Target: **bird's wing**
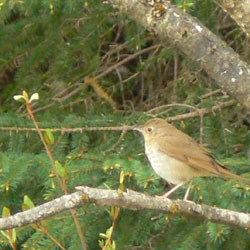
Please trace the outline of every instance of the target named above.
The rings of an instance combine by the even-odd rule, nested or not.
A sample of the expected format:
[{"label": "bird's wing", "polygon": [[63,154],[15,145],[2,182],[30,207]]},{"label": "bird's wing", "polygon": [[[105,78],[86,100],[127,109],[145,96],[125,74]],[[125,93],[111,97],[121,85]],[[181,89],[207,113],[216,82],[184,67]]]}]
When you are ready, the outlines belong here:
[{"label": "bird's wing", "polygon": [[219,176],[225,178],[230,178],[237,179],[249,185],[250,185],[250,180],[244,177],[237,175],[233,173],[213,158],[213,156],[201,145],[195,142],[192,138],[185,134],[184,135],[183,140],[178,140],[180,139],[173,136],[169,136],[165,138],[161,137],[161,140],[158,140],[159,146],[159,150],[171,157],[183,162],[189,166],[195,169],[201,173],[200,176]]},{"label": "bird's wing", "polygon": [[199,171],[203,172],[204,175],[221,175],[221,168],[225,169],[225,167],[216,161],[210,153],[201,145],[196,142],[190,137],[180,131],[177,132],[180,132],[178,136],[174,135],[168,135],[162,136],[160,140],[158,140],[158,145],[159,145],[158,149],[169,156],[183,162],[189,166]]}]

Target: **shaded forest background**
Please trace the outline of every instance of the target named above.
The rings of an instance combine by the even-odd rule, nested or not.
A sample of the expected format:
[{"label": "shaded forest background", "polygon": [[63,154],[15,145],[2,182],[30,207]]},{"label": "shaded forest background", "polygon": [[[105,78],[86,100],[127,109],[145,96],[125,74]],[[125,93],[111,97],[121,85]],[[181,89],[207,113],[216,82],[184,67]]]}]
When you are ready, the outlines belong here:
[{"label": "shaded forest background", "polygon": [[[27,113],[25,105],[14,101],[13,96],[21,93],[24,89],[30,94],[38,92],[40,97],[39,102],[32,102],[31,108],[41,128],[107,127],[142,123],[153,116],[168,119],[203,108],[210,112],[206,115],[199,114],[189,119],[183,118],[174,119],[174,125],[208,147],[217,158],[235,172],[249,177],[250,153],[250,119],[244,108],[230,97],[227,93],[216,86],[215,81],[209,78],[199,65],[180,53],[171,42],[163,44],[158,40],[156,35],[148,31],[109,5],[94,0],[86,1],[32,1],[1,1],[0,8],[0,189],[1,196],[0,209],[5,216],[42,203],[60,196],[64,193],[59,183],[41,139],[36,132],[26,131],[18,131],[18,128],[33,128],[34,124]],[[89,249],[203,249],[250,249],[250,233],[246,230],[173,214],[159,214],[152,211],[133,212],[114,208],[103,208],[90,205],[77,209],[79,220]],[[153,173],[143,153],[143,142],[141,137],[131,132],[127,133],[119,140],[121,133],[114,131],[103,131],[60,133],[53,133],[48,130],[44,135],[46,142],[52,153],[56,168],[68,192],[74,192],[74,187],[80,185],[118,189],[128,188],[154,195],[163,193],[168,186]],[[72,216],[69,211],[38,224],[0,233],[0,249],[81,249],[82,244]],[[181,9],[196,17],[237,52],[247,63],[250,59],[250,46],[249,39],[230,17],[214,1],[172,1]],[[193,201],[244,212],[250,212],[249,188],[233,181],[225,181],[218,178],[202,178],[195,181],[191,191]],[[172,198],[183,197],[184,190],[180,190]],[[226,108],[218,108],[213,111],[213,107],[227,102]],[[14,131],[5,127],[19,127]]]}]

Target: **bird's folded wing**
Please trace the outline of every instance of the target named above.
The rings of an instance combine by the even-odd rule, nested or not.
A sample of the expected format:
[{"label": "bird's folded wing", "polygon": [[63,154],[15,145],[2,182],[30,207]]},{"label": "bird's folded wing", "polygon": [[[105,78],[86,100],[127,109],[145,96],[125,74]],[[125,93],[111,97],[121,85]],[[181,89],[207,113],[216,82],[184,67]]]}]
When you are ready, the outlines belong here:
[{"label": "bird's folded wing", "polygon": [[222,171],[221,170],[226,168],[215,160],[211,154],[201,145],[197,143],[192,139],[188,136],[182,135],[182,139],[175,136],[167,136],[161,137],[161,140],[158,140],[158,149],[169,156],[178,160],[199,171],[204,173],[204,175],[221,175]]}]

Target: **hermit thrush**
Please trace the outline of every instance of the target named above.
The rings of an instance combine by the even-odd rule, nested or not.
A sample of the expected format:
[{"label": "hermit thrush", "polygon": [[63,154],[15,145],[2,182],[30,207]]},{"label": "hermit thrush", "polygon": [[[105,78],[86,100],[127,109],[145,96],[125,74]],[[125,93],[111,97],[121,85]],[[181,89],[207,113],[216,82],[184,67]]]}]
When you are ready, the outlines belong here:
[{"label": "hermit thrush", "polygon": [[[217,176],[225,178],[234,178],[244,182],[250,185],[250,180],[232,173],[216,160],[213,157],[202,145],[196,142],[189,136],[168,123],[162,119],[157,118],[149,120],[146,124],[139,126],[135,126],[134,129],[142,133],[145,143],[145,152],[155,172],[169,183],[177,185],[163,196],[166,197],[171,193],[187,182],[191,182],[195,177],[210,176]],[[184,199],[187,199],[188,194],[191,184],[190,184],[185,195]]]}]

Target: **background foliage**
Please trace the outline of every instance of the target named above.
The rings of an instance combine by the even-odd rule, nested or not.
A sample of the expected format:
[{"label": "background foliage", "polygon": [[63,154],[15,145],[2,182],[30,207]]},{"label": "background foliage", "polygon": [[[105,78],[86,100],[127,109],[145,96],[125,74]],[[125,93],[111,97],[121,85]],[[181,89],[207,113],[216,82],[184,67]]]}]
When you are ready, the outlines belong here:
[{"label": "background foliage", "polygon": [[[13,96],[20,93],[24,89],[31,93],[38,92],[41,100],[32,107],[41,127],[51,128],[59,127],[108,126],[141,123],[151,117],[160,117],[165,118],[202,108],[210,109],[219,102],[225,102],[231,99],[226,93],[217,89],[213,82],[199,66],[185,57],[170,44],[161,45],[157,37],[112,8],[95,0],[83,1],[75,0],[13,1],[1,1],[0,8],[0,127],[33,127],[32,122],[26,114],[25,106],[13,101]],[[168,186],[153,173],[143,153],[143,142],[141,137],[132,133],[127,133],[119,144],[113,148],[121,133],[110,131],[94,131],[82,133],[54,133],[54,142],[50,145],[54,159],[58,161],[63,169],[68,191],[74,191],[74,186],[83,185],[116,189],[120,186],[121,173],[125,174],[123,186],[150,194],[162,194]],[[113,248],[122,249],[249,249],[250,245],[249,231],[182,216],[143,211],[137,212],[121,210],[114,229],[113,240]],[[22,210],[23,198],[27,195],[36,206],[63,194],[58,184],[41,140],[35,132],[12,132],[8,131],[0,131],[0,190],[1,196],[0,209],[9,208],[12,214]],[[237,173],[249,176],[250,135],[249,131],[250,121],[242,107],[237,105],[203,117],[199,117],[177,121],[173,124],[208,146],[213,154]],[[81,249],[79,237],[70,213],[66,212],[36,225],[17,229],[16,245],[20,249],[60,249],[52,237],[66,249]],[[174,1],[179,7],[195,16],[237,51],[249,63],[249,41],[231,19],[212,1],[198,1]],[[191,191],[192,200],[244,212],[250,212],[249,190],[240,183],[218,179],[203,178],[196,180]],[[99,208],[92,204],[77,210],[90,249],[99,249],[101,239],[105,244],[105,239],[100,234],[106,235],[114,220],[113,208]],[[0,236],[0,249],[12,249],[7,236],[3,232]],[[183,106],[171,106],[149,112],[153,108],[177,102]],[[172,198],[182,197],[184,191],[180,190]],[[125,63],[116,64],[126,59]]]}]

